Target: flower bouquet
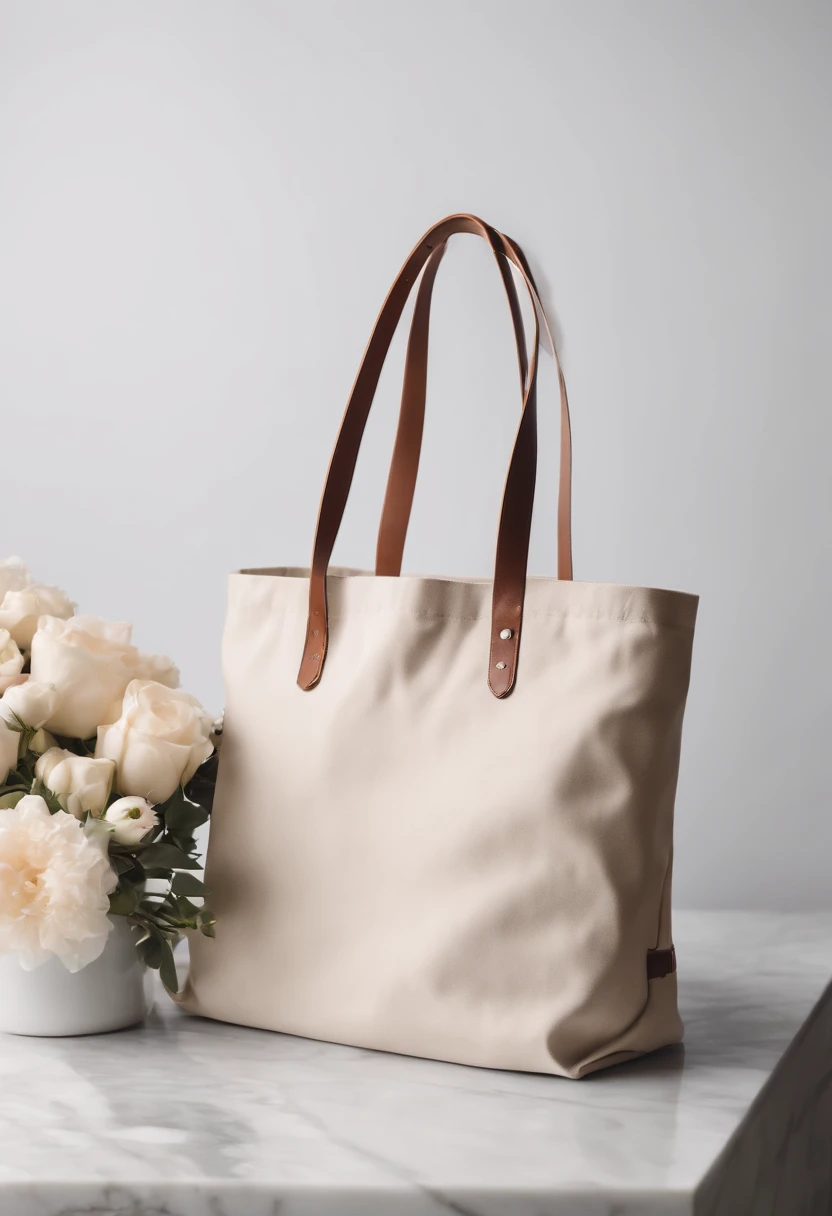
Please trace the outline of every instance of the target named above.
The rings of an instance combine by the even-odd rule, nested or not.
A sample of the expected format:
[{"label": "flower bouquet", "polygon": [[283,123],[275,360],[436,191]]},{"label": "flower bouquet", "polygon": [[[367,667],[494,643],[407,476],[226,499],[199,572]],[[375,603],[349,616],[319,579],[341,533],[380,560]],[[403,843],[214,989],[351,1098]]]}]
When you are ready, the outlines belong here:
[{"label": "flower bouquet", "polygon": [[211,719],[196,699],[178,689],[179,673],[169,658],[141,653],[131,642],[132,625],[75,614],[75,605],[59,589],[37,585],[19,558],[0,562],[0,956],[12,954],[25,972],[57,958],[68,973],[76,973],[102,957],[111,934],[131,937],[130,948],[147,967],[158,969],[168,990],[178,990],[172,949],[185,929],[213,936],[213,918],[205,903],[194,833],[209,817],[216,765],[215,736]]}]

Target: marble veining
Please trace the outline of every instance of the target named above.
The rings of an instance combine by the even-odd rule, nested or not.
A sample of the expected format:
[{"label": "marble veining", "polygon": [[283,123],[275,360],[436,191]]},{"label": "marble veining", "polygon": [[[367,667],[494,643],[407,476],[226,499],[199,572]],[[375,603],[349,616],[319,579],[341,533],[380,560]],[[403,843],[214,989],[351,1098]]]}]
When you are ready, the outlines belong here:
[{"label": "marble veining", "polygon": [[202,1021],[183,1014],[161,995],[145,1026],[105,1036],[57,1040],[0,1036],[0,1215],[7,1216],[426,1216],[635,1216],[642,1213],[744,1213],[743,1193],[763,1169],[784,1137],[783,1118],[793,1147],[781,1171],[809,1197],[790,1199],[789,1216],[819,1211],[828,1184],[823,1128],[832,1092],[832,915],[678,913],[675,921],[686,1044],[580,1081],[489,1071],[387,1055]]}]

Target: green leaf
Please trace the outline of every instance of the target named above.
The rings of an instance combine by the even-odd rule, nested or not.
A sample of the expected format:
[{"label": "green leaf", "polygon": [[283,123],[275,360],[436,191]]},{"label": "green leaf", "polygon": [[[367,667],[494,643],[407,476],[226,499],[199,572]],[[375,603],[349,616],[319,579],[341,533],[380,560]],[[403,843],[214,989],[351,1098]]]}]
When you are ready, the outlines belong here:
[{"label": "green leaf", "polygon": [[17,804],[25,795],[25,790],[18,789],[0,796],[0,809],[13,809]]},{"label": "green leaf", "polygon": [[141,954],[141,946],[147,941],[150,936],[150,928],[137,916],[133,916],[128,922],[132,929],[136,929],[140,931],[139,937],[134,937],[134,944]]},{"label": "green leaf", "polygon": [[160,975],[163,983],[170,992],[175,994],[178,990],[178,980],[172,948],[168,940],[160,935],[161,952],[160,969]]},{"label": "green leaf", "polygon": [[184,801],[184,793],[180,785],[178,786],[166,801],[155,805],[156,814],[161,818],[165,818],[169,812],[173,811],[180,802]]},{"label": "green leaf", "polygon": [[120,877],[123,884],[135,885],[144,882],[145,874],[143,867],[135,858],[119,853],[114,853],[110,851],[110,860]]},{"label": "green leaf", "polygon": [[209,817],[204,808],[194,803],[183,801],[165,816],[165,824],[168,830],[179,835],[192,836],[195,830],[207,822]]},{"label": "green leaf", "polygon": [[207,892],[204,882],[197,878],[191,873],[185,871],[181,871],[174,874],[171,889],[174,894],[186,896],[204,896]]},{"label": "green leaf", "polygon": [[200,930],[203,935],[210,938],[215,938],[215,933],[214,922],[207,922],[203,923],[200,923]]},{"label": "green leaf", "polygon": [[193,802],[187,800],[182,789],[178,787],[167,801],[156,808],[157,813],[161,821],[169,831],[178,835],[188,837],[192,836],[195,829],[207,821],[208,815],[204,809]]},{"label": "green leaf", "polygon": [[191,855],[195,852],[196,846],[194,838],[190,836],[172,832],[167,832],[163,838],[163,843],[172,844],[186,854]]},{"label": "green leaf", "polygon": [[153,868],[194,870],[202,868],[200,861],[188,855],[182,850],[171,844],[160,842],[151,844],[141,852],[141,861],[146,870]]},{"label": "green leaf", "polygon": [[49,790],[40,779],[35,779],[32,786],[32,794],[41,796],[46,803],[48,808],[52,814],[64,809],[58,797]]},{"label": "green leaf", "polygon": [[162,955],[161,936],[154,933],[151,929],[148,937],[137,946],[141,957],[147,966],[153,969],[159,969],[161,964]]},{"label": "green leaf", "polygon": [[173,910],[176,916],[182,920],[188,927],[195,927],[196,918],[200,912],[200,908],[194,904],[185,896],[172,896]]},{"label": "green leaf", "polygon": [[185,795],[192,801],[202,806],[206,813],[210,816],[212,808],[217,777],[218,767],[218,755],[216,750],[197,770],[185,788]]},{"label": "green leaf", "polygon": [[135,887],[126,887],[118,890],[110,896],[110,913],[114,915],[131,916],[136,910],[140,901],[140,891]]}]

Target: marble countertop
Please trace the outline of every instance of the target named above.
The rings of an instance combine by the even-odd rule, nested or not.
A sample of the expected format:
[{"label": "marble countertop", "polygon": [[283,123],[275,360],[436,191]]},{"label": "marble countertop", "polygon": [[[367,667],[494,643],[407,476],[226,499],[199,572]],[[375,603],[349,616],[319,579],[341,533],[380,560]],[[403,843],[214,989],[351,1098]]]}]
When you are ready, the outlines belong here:
[{"label": "marble countertop", "polygon": [[[832,1155],[832,1120],[819,1132],[832,1064],[832,915],[678,913],[675,921],[686,1044],[580,1081],[474,1069],[347,1048],[199,1020],[180,1013],[162,994],[145,1026],[105,1036],[68,1039],[36,1039],[0,1035],[0,1214],[17,1216],[387,1216],[456,1213],[462,1216],[634,1216],[638,1213],[804,1212],[797,1197],[788,1207],[742,1205],[730,1187],[756,1185],[784,1144],[800,1145],[776,1169],[812,1175],[815,1196],[822,1193],[824,1160]],[[799,1106],[802,1124],[776,1129]]]}]

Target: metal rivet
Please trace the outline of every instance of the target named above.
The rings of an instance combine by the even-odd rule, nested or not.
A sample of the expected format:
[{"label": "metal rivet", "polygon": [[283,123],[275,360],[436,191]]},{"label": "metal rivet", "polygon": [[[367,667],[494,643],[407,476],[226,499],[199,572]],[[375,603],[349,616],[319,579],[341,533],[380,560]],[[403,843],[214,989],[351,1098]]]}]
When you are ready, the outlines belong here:
[{"label": "metal rivet", "polygon": [[511,639],[513,635],[513,630],[506,628],[501,631],[499,636],[503,640],[507,640]]},{"label": "metal rivet", "polygon": [[499,670],[504,670],[506,667],[506,663],[502,661],[496,663],[496,668]]}]

